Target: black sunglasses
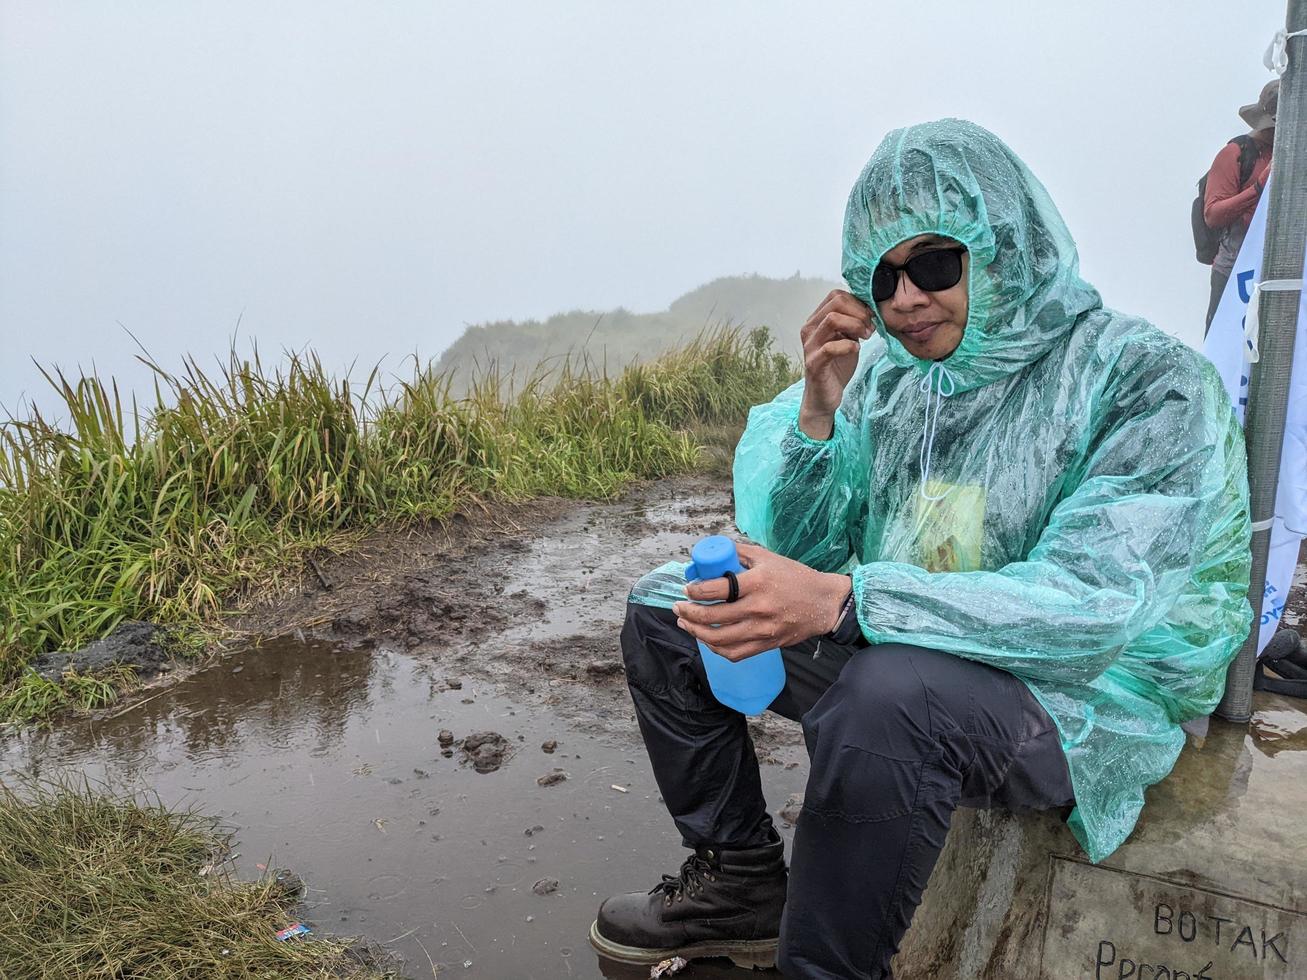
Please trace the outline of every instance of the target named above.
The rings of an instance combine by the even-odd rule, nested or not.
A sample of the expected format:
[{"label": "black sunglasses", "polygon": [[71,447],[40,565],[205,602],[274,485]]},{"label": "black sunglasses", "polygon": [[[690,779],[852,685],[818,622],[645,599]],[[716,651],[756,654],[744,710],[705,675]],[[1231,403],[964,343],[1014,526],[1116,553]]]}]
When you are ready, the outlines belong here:
[{"label": "black sunglasses", "polygon": [[967,251],[964,247],[935,249],[920,253],[910,258],[900,267],[883,260],[875,268],[871,282],[871,294],[873,301],[879,303],[890,299],[898,289],[899,274],[904,271],[913,283],[922,291],[933,292],[952,288],[960,281],[962,273],[962,254]]}]

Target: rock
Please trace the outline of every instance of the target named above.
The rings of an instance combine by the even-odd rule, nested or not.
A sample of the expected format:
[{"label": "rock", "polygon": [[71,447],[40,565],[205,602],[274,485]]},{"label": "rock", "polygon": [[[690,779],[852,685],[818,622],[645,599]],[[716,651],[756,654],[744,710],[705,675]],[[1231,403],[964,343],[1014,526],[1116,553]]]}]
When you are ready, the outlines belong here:
[{"label": "rock", "polygon": [[443,747],[451,746],[454,740],[454,736],[452,732],[448,730],[441,730],[437,735],[438,743]]},{"label": "rock", "polygon": [[493,771],[501,766],[503,759],[503,749],[497,746],[486,744],[479,747],[472,755],[472,759],[475,769],[479,772],[486,772]]},{"label": "rock", "polygon": [[462,689],[462,681],[458,679],[448,678],[445,681],[447,689],[452,690],[458,690]]},{"label": "rock", "polygon": [[533,884],[532,889],[535,894],[543,896],[556,892],[559,887],[560,883],[556,878],[542,878]]},{"label": "rock", "polygon": [[85,674],[104,670],[114,665],[132,666],[140,677],[155,676],[170,657],[165,649],[166,633],[159,627],[149,622],[125,621],[107,636],[75,652],[58,652],[42,654],[32,664],[39,675],[48,680],[57,681],[65,670],[73,670]]},{"label": "rock", "polygon": [[554,770],[537,778],[537,784],[541,786],[549,786],[554,785],[567,779],[567,774],[563,770],[555,768]]},{"label": "rock", "polygon": [[542,743],[541,748],[545,753],[553,753],[557,748],[558,742],[554,739],[549,739]]},{"label": "rock", "polygon": [[680,956],[664,959],[650,969],[650,980],[660,980],[664,977],[669,977],[684,970],[689,962]]},{"label": "rock", "polygon": [[524,836],[530,837],[537,833],[543,831],[544,827],[538,824],[524,830]]},{"label": "rock", "polygon": [[791,794],[784,805],[776,813],[786,827],[795,826],[798,822],[802,811],[803,799],[803,794]]},{"label": "rock", "polygon": [[467,760],[471,762],[478,773],[487,773],[496,771],[503,763],[508,753],[509,744],[505,738],[497,732],[490,731],[471,734],[463,740],[462,749]]}]

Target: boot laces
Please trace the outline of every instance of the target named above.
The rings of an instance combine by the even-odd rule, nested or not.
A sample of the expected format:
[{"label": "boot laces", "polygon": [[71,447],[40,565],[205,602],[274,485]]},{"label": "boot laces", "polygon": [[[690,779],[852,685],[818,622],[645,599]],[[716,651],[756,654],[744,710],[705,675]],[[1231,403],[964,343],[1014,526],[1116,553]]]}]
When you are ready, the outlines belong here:
[{"label": "boot laces", "polygon": [[694,896],[703,892],[705,880],[714,881],[714,867],[708,860],[697,854],[693,854],[683,862],[678,875],[662,875],[662,881],[649,891],[650,895],[662,894],[666,904],[670,905],[672,901],[681,901],[687,895]]}]

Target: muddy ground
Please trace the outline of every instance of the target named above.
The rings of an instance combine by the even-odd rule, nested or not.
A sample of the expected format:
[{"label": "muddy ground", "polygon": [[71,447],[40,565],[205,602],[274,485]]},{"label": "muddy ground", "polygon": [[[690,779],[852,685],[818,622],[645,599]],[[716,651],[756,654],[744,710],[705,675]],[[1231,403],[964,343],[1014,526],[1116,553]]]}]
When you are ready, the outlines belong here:
[{"label": "muddy ground", "polygon": [[[630,735],[635,729],[617,640],[628,594],[638,576],[670,559],[687,559],[690,546],[702,536],[718,533],[736,534],[729,480],[673,479],[640,485],[614,503],[584,503],[552,498],[457,517],[450,525],[374,535],[348,555],[320,559],[304,573],[301,588],[232,619],[238,645],[297,636],[395,649],[433,660],[444,669],[498,685],[502,693],[529,704],[549,708],[568,723],[590,733]],[[776,717],[753,723],[758,750],[765,763],[772,749],[802,747],[798,726]]]}]

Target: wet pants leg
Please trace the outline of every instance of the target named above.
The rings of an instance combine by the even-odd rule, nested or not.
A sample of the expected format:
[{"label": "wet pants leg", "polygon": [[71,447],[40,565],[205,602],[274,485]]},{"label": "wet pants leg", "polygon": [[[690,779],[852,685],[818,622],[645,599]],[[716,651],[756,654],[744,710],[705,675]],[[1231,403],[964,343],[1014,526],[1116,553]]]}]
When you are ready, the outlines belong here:
[{"label": "wet pants leg", "polygon": [[[1073,793],[1055,726],[1022,682],[1008,673],[946,653],[895,644],[857,648],[837,646],[811,641],[783,651],[788,683],[771,710],[802,722],[812,766],[793,848],[779,963],[788,977],[851,980],[884,978],[944,843],[953,810],[957,806],[1053,807],[1070,803]],[[659,789],[686,844],[715,843],[727,848],[755,846],[769,839],[772,827],[762,793],[756,757],[743,717],[713,700],[693,639],[677,628],[671,611],[631,604],[621,638],[632,697]]]}]

